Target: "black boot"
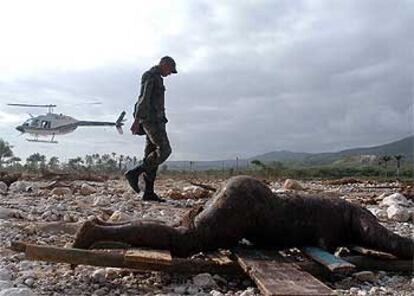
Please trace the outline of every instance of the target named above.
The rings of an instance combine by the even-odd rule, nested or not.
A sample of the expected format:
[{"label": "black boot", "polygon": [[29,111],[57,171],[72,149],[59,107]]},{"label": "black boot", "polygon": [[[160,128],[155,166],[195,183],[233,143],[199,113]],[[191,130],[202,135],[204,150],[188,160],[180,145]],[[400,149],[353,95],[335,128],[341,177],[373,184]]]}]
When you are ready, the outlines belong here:
[{"label": "black boot", "polygon": [[154,185],[156,176],[157,168],[147,169],[144,175],[145,187],[144,193],[142,199],[145,201],[150,201],[165,202],[165,199],[159,197],[154,191]]},{"label": "black boot", "polygon": [[139,175],[145,172],[145,168],[141,165],[135,167],[134,168],[127,171],[124,175],[132,189],[137,193],[141,192],[140,191],[140,189],[138,185],[138,181]]}]

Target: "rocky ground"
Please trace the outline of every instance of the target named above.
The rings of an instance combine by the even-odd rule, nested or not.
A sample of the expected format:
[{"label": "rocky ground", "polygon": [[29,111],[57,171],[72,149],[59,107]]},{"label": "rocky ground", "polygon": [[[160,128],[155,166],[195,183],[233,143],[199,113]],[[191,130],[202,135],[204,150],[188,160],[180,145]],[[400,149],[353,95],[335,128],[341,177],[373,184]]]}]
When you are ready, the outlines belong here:
[{"label": "rocky ground", "polygon": [[[39,223],[63,221],[68,223],[81,222],[96,216],[106,220],[118,221],[132,217],[158,219],[170,223],[178,222],[183,214],[192,206],[205,203],[211,195],[210,191],[192,185],[186,181],[164,177],[157,183],[157,192],[167,198],[167,202],[161,204],[141,201],[139,197],[131,191],[124,180],[111,180],[103,182],[68,181],[17,181],[8,187],[0,181],[0,296],[13,295],[197,295],[260,295],[256,286],[248,277],[201,274],[190,276],[152,272],[140,273],[122,269],[79,266],[72,271],[68,264],[58,264],[26,261],[23,253],[15,253],[8,249],[10,241],[15,240],[61,246],[69,246],[73,239],[73,233],[59,233],[51,226],[39,227]],[[311,181],[301,182],[283,180],[267,182],[274,192],[293,190],[345,199],[365,206],[378,217],[386,227],[403,236],[412,237],[414,232],[414,203],[398,192],[397,183],[385,183],[344,181],[336,182]],[[326,284],[337,291],[338,295],[414,295],[414,281],[411,275],[380,271],[376,272],[367,271],[340,277]],[[201,183],[218,188],[221,180],[197,180]]]}]

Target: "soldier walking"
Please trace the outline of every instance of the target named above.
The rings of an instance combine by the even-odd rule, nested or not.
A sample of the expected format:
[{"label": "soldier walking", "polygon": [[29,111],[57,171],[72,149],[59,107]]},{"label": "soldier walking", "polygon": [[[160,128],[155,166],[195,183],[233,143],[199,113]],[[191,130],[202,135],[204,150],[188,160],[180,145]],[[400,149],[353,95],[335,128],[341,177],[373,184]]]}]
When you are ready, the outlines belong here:
[{"label": "soldier walking", "polygon": [[154,184],[158,167],[162,163],[168,158],[172,150],[166,132],[166,124],[168,121],[165,114],[165,100],[164,96],[165,88],[163,82],[163,78],[173,73],[177,73],[175,61],[170,56],[166,56],[160,59],[160,63],[144,73],[141,80],[141,88],[139,97],[134,110],[134,121],[131,127],[132,134],[137,135],[146,135],[146,142],[143,163],[126,172],[125,176],[129,184],[135,192],[139,193],[138,179],[141,174],[143,174],[145,185],[143,200],[148,200],[161,202],[165,201],[154,192]]}]

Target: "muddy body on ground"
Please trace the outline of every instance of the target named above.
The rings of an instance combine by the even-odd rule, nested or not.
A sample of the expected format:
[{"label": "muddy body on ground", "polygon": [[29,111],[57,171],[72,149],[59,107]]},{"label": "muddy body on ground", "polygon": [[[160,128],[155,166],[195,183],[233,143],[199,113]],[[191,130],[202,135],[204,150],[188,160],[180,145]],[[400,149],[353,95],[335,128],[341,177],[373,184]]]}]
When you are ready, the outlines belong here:
[{"label": "muddy body on ground", "polygon": [[[56,222],[79,223],[93,217],[99,217],[104,220],[117,221],[133,218],[155,219],[171,224],[177,224],[183,216],[192,206],[204,204],[213,195],[211,191],[190,184],[190,180],[164,177],[157,183],[156,192],[167,199],[166,203],[143,202],[138,195],[132,192],[124,180],[109,180],[104,182],[78,181],[63,182],[39,181],[16,181],[0,194],[0,295],[7,290],[14,289],[15,295],[217,295],[260,295],[256,286],[248,277],[213,274],[183,275],[154,272],[137,272],[126,270],[85,266],[78,266],[75,270],[71,270],[69,264],[60,264],[26,261],[23,253],[15,253],[8,249],[10,241],[15,240],[58,246],[69,246],[73,241],[73,231],[56,227]],[[414,205],[413,201],[398,193],[398,183],[357,182],[291,181],[280,180],[276,181],[268,180],[267,183],[274,192],[289,191],[323,195],[329,198],[345,199],[363,206],[375,214],[385,227],[405,237],[412,237],[414,232]],[[411,275],[379,271],[366,271],[366,273],[357,273],[338,277],[324,282],[340,295],[411,295],[414,288],[414,282]],[[219,189],[223,179],[197,180],[197,182]]]}]

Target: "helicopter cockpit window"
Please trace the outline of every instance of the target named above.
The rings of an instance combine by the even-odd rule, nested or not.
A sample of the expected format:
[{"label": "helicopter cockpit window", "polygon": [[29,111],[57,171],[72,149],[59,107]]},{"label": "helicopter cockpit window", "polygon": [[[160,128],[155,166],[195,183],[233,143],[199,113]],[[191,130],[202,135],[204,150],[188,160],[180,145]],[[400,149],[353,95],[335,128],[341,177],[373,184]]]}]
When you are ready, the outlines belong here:
[{"label": "helicopter cockpit window", "polygon": [[29,119],[23,124],[23,126],[32,127],[38,127],[39,125],[39,120],[35,119],[31,119],[33,118]]}]

